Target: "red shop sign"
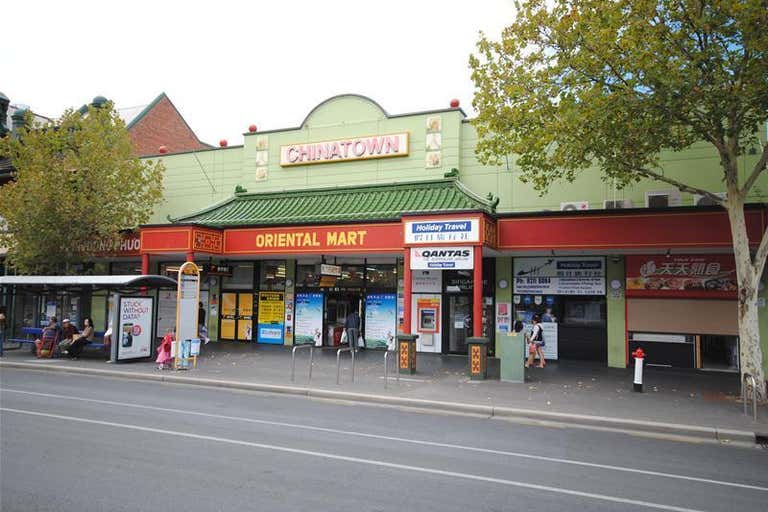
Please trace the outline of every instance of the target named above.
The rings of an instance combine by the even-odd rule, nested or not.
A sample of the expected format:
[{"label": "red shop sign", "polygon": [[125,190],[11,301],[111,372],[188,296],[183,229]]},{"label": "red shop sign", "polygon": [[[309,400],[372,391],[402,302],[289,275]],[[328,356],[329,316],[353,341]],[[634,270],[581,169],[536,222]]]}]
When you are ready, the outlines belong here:
[{"label": "red shop sign", "polygon": [[732,255],[725,254],[705,255],[707,254],[673,255],[654,254],[656,255],[631,255],[626,257],[626,295],[632,297],[674,297],[705,298],[736,298],[738,290],[734,259]]}]

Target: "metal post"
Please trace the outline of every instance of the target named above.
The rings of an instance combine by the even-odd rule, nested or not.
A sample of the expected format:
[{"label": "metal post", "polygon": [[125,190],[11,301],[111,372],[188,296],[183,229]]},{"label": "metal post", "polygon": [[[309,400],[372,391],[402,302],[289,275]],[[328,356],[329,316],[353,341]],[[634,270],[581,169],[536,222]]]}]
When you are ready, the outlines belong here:
[{"label": "metal post", "polygon": [[384,354],[384,386],[386,390],[388,386],[388,360],[389,350],[386,350]]},{"label": "metal post", "polygon": [[295,382],[295,359],[296,351],[301,348],[305,348],[310,347],[310,381],[311,379],[311,368],[312,360],[313,344],[300,344],[296,345],[292,348],[291,371],[291,382]]},{"label": "metal post", "polygon": [[352,382],[353,384],[355,380],[355,376],[356,356],[356,351],[357,350],[354,349],[350,350],[352,359]]},{"label": "metal post", "polygon": [[308,382],[308,386],[311,382],[313,365],[313,360],[314,344],[310,344],[310,354],[309,367]]},{"label": "metal post", "polygon": [[742,382],[742,397],[744,404],[744,415],[747,415],[747,386],[745,386],[745,382],[747,381],[751,382],[752,392],[753,420],[757,422],[757,398],[756,381],[751,374],[745,373]]},{"label": "metal post", "polygon": [[340,383],[340,358],[341,352],[346,351],[352,351],[353,372],[353,382],[354,380],[354,353],[352,350],[352,347],[347,347],[345,348],[341,348],[337,349],[337,375],[336,384],[339,385]]}]

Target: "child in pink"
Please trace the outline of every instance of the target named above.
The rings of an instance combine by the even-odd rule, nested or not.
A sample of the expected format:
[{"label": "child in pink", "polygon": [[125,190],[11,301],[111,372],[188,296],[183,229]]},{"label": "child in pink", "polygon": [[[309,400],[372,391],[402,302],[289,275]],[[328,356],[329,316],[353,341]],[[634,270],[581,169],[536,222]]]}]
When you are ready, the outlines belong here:
[{"label": "child in pink", "polygon": [[170,368],[171,354],[171,350],[173,339],[173,335],[169,332],[167,332],[164,337],[160,345],[157,350],[158,354],[156,361],[158,364],[158,369],[162,370],[165,369]]}]

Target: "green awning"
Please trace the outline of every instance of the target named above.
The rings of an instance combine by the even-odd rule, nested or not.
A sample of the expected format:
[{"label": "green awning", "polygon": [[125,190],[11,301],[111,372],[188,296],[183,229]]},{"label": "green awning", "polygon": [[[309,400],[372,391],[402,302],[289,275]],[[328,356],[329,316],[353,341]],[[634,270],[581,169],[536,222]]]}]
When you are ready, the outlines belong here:
[{"label": "green awning", "polygon": [[479,198],[453,178],[440,180],[415,182],[260,193],[239,193],[223,202],[192,214],[172,219],[173,223],[191,223],[213,227],[224,227],[254,225],[275,225],[399,220],[402,215],[428,213],[479,212],[493,213],[496,202]]}]

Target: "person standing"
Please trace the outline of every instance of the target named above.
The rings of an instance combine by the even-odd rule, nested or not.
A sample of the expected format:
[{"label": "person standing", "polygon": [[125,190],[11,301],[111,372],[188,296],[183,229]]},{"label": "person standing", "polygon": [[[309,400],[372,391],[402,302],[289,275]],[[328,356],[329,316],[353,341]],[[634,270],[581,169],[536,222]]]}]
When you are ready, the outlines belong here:
[{"label": "person standing", "polygon": [[[357,309],[353,309],[347,316],[345,320],[345,325],[344,325],[350,349],[356,351],[358,350],[357,343],[360,326],[360,317]],[[354,303],[354,300],[350,300],[350,304]]]},{"label": "person standing", "polygon": [[529,336],[528,335],[529,351],[529,355],[525,367],[528,368],[533,365],[535,356],[538,355],[540,360],[538,367],[543,369],[545,365],[545,359],[543,351],[545,344],[541,323],[541,318],[537,313],[532,317],[533,327]]}]

